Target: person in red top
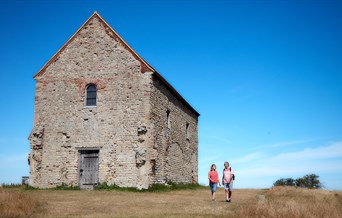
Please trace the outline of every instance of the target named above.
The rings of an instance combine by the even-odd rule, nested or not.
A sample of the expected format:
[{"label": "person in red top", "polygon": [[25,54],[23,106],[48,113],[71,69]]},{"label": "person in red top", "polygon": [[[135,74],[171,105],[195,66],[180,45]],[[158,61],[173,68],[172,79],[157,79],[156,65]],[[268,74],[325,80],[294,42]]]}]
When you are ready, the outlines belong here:
[{"label": "person in red top", "polygon": [[212,197],[213,202],[215,199],[215,195],[217,187],[217,185],[219,182],[219,178],[218,174],[216,170],[216,165],[214,164],[212,164],[210,168],[210,170],[208,174],[209,184],[211,189]]}]

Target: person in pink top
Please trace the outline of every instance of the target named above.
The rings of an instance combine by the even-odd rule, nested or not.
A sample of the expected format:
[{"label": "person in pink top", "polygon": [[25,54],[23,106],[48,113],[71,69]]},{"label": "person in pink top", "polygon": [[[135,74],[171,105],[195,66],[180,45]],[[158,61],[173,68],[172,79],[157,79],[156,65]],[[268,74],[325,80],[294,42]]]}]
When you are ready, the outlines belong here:
[{"label": "person in pink top", "polygon": [[215,195],[217,187],[217,184],[219,184],[219,178],[218,174],[216,170],[216,165],[214,164],[212,164],[210,168],[210,170],[208,174],[209,184],[211,189],[212,197],[213,202],[215,199]]},{"label": "person in pink top", "polygon": [[222,184],[224,185],[226,200],[226,202],[231,202],[232,191],[233,187],[233,182],[234,170],[230,167],[228,162],[224,162],[224,167],[222,179]]}]

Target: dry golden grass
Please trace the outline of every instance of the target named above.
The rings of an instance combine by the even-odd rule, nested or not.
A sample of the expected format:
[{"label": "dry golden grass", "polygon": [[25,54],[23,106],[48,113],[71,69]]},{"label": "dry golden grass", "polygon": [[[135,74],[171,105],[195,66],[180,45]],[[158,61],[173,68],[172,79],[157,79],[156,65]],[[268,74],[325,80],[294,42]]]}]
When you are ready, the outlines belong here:
[{"label": "dry golden grass", "polygon": [[7,190],[3,188],[0,188],[0,217],[4,218],[11,217],[27,217],[31,216],[34,212],[34,210],[36,207],[36,201],[31,197],[28,194],[11,190]]},{"label": "dry golden grass", "polygon": [[[280,187],[268,190],[242,189],[234,190],[233,194],[232,203],[225,202],[223,189],[218,189],[216,201],[212,202],[209,188],[207,189],[173,191],[169,192],[149,193],[113,191],[88,191],[50,190],[37,190],[27,191],[23,194],[18,193],[18,190],[10,189],[1,191],[7,195],[6,199],[13,198],[8,196],[13,194],[17,198],[26,198],[24,202],[31,202],[31,212],[9,215],[7,217],[70,217],[342,217],[342,192],[334,192],[330,191],[287,188]],[[14,201],[11,207],[12,212],[22,207]],[[0,217],[4,217],[3,210],[1,210]]]},{"label": "dry golden grass", "polygon": [[286,187],[276,187],[267,191],[265,198],[259,198],[258,204],[254,204],[235,214],[236,217],[256,217],[285,218],[289,217],[294,218],[310,217],[342,218],[342,192],[338,192],[321,190],[304,189],[300,188]]},{"label": "dry golden grass", "polygon": [[266,192],[261,190],[236,190],[234,194],[236,194],[235,202],[229,204],[224,201],[224,192],[222,189],[218,191],[216,201],[212,203],[211,198],[210,190],[187,190],[167,192],[151,193],[119,192],[121,191],[57,191],[49,190],[31,191],[31,195],[36,198],[41,202],[43,210],[35,214],[35,217],[223,217],[233,213],[243,205],[247,205],[250,202],[254,201],[257,195]]}]

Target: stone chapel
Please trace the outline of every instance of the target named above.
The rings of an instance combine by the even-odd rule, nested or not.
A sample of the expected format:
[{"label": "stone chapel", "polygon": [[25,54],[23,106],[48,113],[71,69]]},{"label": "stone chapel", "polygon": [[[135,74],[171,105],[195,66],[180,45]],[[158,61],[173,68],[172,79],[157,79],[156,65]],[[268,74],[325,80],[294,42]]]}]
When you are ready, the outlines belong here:
[{"label": "stone chapel", "polygon": [[177,183],[192,183],[198,181],[198,113],[158,72],[139,56],[96,11],[34,76],[36,84],[34,111],[34,125],[29,138],[31,151],[29,155],[30,173],[29,183],[32,187],[49,188],[64,184],[71,186],[79,186],[84,189],[91,189],[96,184],[105,182],[109,185],[115,184],[122,187],[148,188],[152,183],[166,183],[171,181]]}]

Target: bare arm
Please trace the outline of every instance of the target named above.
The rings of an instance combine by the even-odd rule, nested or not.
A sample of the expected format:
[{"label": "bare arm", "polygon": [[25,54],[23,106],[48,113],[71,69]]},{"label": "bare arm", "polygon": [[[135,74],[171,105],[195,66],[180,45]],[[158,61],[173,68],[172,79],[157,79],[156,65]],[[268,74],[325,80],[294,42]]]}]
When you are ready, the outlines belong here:
[{"label": "bare arm", "polygon": [[231,174],[229,183],[231,183],[233,179],[233,175],[235,174]]},{"label": "bare arm", "polygon": [[211,181],[209,182],[213,182],[211,178],[210,177],[210,171],[208,174],[208,179]]}]

